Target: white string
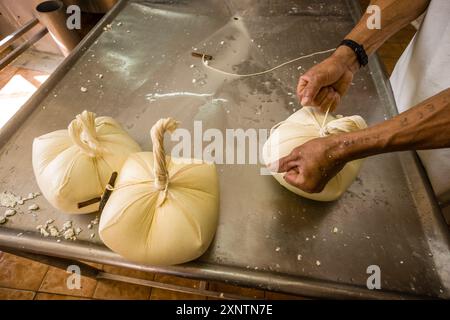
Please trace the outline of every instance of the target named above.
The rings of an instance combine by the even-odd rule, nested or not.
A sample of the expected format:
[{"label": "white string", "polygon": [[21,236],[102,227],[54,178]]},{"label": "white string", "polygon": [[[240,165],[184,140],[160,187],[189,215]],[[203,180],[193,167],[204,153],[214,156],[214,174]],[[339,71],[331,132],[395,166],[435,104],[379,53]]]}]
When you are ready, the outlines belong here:
[{"label": "white string", "polygon": [[325,126],[326,122],[331,106],[329,106],[325,114],[325,116],[322,123],[321,128],[323,129]]},{"label": "white string", "polygon": [[205,54],[202,55],[202,62],[205,67],[209,69],[220,73],[228,76],[245,77],[257,76],[271,72],[284,66],[299,60],[309,58],[316,55],[323,54],[334,51],[337,48],[333,48],[327,50],[316,52],[296,58],[286,62],[267,70],[259,72],[247,74],[236,74],[224,71],[213,67],[209,65],[205,59]]},{"label": "white string", "polygon": [[321,125],[319,122],[311,111],[307,108],[305,109],[308,114],[313,118],[319,127],[321,132],[322,131],[325,129],[327,118],[329,114],[331,107],[330,105],[327,109],[326,114],[325,112],[324,118]]}]

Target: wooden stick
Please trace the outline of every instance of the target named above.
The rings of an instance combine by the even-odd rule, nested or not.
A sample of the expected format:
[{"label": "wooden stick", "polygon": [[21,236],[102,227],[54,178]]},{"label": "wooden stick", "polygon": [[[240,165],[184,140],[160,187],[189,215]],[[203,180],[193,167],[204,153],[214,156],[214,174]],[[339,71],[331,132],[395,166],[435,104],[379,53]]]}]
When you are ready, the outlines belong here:
[{"label": "wooden stick", "polygon": [[[101,213],[107,202],[112,192],[112,190],[109,190],[107,187],[101,199],[101,201],[99,207],[99,212]],[[114,187],[116,179],[118,175],[118,173],[117,172],[113,172],[110,178],[108,185],[112,187]]]},{"label": "wooden stick", "polygon": [[101,197],[97,197],[83,202],[81,202],[77,204],[78,209],[80,209],[88,206],[99,202],[101,201]]},{"label": "wooden stick", "polygon": [[203,58],[203,56],[205,60],[211,60],[214,58],[210,55],[204,54],[196,52],[193,52],[191,53],[193,57]]}]

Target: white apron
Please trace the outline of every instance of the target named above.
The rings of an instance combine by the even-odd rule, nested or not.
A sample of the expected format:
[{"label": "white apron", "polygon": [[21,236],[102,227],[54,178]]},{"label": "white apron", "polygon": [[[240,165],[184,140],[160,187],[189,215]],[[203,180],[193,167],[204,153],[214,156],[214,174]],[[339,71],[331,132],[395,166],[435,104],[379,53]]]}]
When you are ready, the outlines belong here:
[{"label": "white apron", "polygon": [[[402,112],[436,94],[450,87],[450,0],[431,0],[424,19],[417,33],[397,63],[390,79],[398,110]],[[442,207],[450,205],[450,149],[417,151],[426,170],[435,193]]]}]

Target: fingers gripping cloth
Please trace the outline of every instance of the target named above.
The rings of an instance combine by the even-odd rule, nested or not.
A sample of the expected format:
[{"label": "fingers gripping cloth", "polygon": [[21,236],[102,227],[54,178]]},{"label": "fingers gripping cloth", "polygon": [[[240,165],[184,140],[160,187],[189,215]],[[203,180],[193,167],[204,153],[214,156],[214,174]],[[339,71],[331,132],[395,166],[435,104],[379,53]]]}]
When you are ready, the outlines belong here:
[{"label": "fingers gripping cloth", "polygon": [[[311,139],[355,131],[366,128],[367,125],[363,118],[359,116],[341,117],[335,118],[327,112],[325,114],[316,108],[310,107],[303,107],[284,121],[280,122],[271,129],[270,136],[263,148],[263,157],[264,161],[267,165],[273,163],[290,154],[293,149],[305,143]],[[341,171],[329,181],[322,192],[318,193],[307,193],[287,183],[283,178],[284,173],[271,172],[277,181],[292,192],[307,198],[319,201],[333,201],[340,197],[347,189],[358,175],[363,160],[356,160],[347,163]]]}]

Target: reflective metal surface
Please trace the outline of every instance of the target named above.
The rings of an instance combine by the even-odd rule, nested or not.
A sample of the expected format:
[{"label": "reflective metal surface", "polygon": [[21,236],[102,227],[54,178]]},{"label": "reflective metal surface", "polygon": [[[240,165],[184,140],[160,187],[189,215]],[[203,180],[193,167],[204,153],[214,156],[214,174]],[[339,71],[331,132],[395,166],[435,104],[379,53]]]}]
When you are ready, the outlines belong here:
[{"label": "reflective metal surface", "polygon": [[[291,114],[297,106],[295,91],[298,76],[325,56],[308,59],[260,77],[236,79],[205,70],[198,59],[191,56],[193,50],[213,55],[213,66],[240,73],[260,71],[302,55],[335,47],[353,25],[358,13],[350,1],[201,1],[167,1],[122,1],[72,54],[67,61],[0,134],[0,188],[24,195],[37,190],[31,166],[31,145],[34,137],[66,126],[75,115],[86,109],[116,118],[146,150],[151,150],[149,128],[161,117],[171,116],[181,121],[182,127],[192,130],[194,120],[202,120],[203,129],[251,128],[268,129]],[[124,260],[104,247],[98,237],[90,239],[89,232],[81,232],[79,240],[57,243],[54,239],[42,238],[34,227],[51,217],[60,225],[69,218],[84,228],[94,216],[67,216],[56,212],[42,197],[37,200],[41,208],[36,218],[26,214],[18,214],[0,229],[0,245],[44,254],[109,263],[140,269],[230,282],[273,290],[319,297],[397,297],[413,295],[450,298],[449,251],[448,232],[425,177],[413,154],[406,152],[379,156],[367,159],[357,180],[340,200],[330,203],[319,203],[296,196],[279,185],[272,177],[260,175],[260,165],[218,165],[221,190],[220,222],[215,239],[208,252],[197,261],[185,265],[163,268],[135,265]],[[369,66],[356,75],[353,85],[339,110],[344,115],[360,114],[372,125],[396,114],[388,83],[375,56]],[[381,290],[366,289],[367,267],[375,264],[381,268]],[[85,93],[79,91],[82,86],[89,90]],[[110,22],[112,27],[102,30]]]}]

